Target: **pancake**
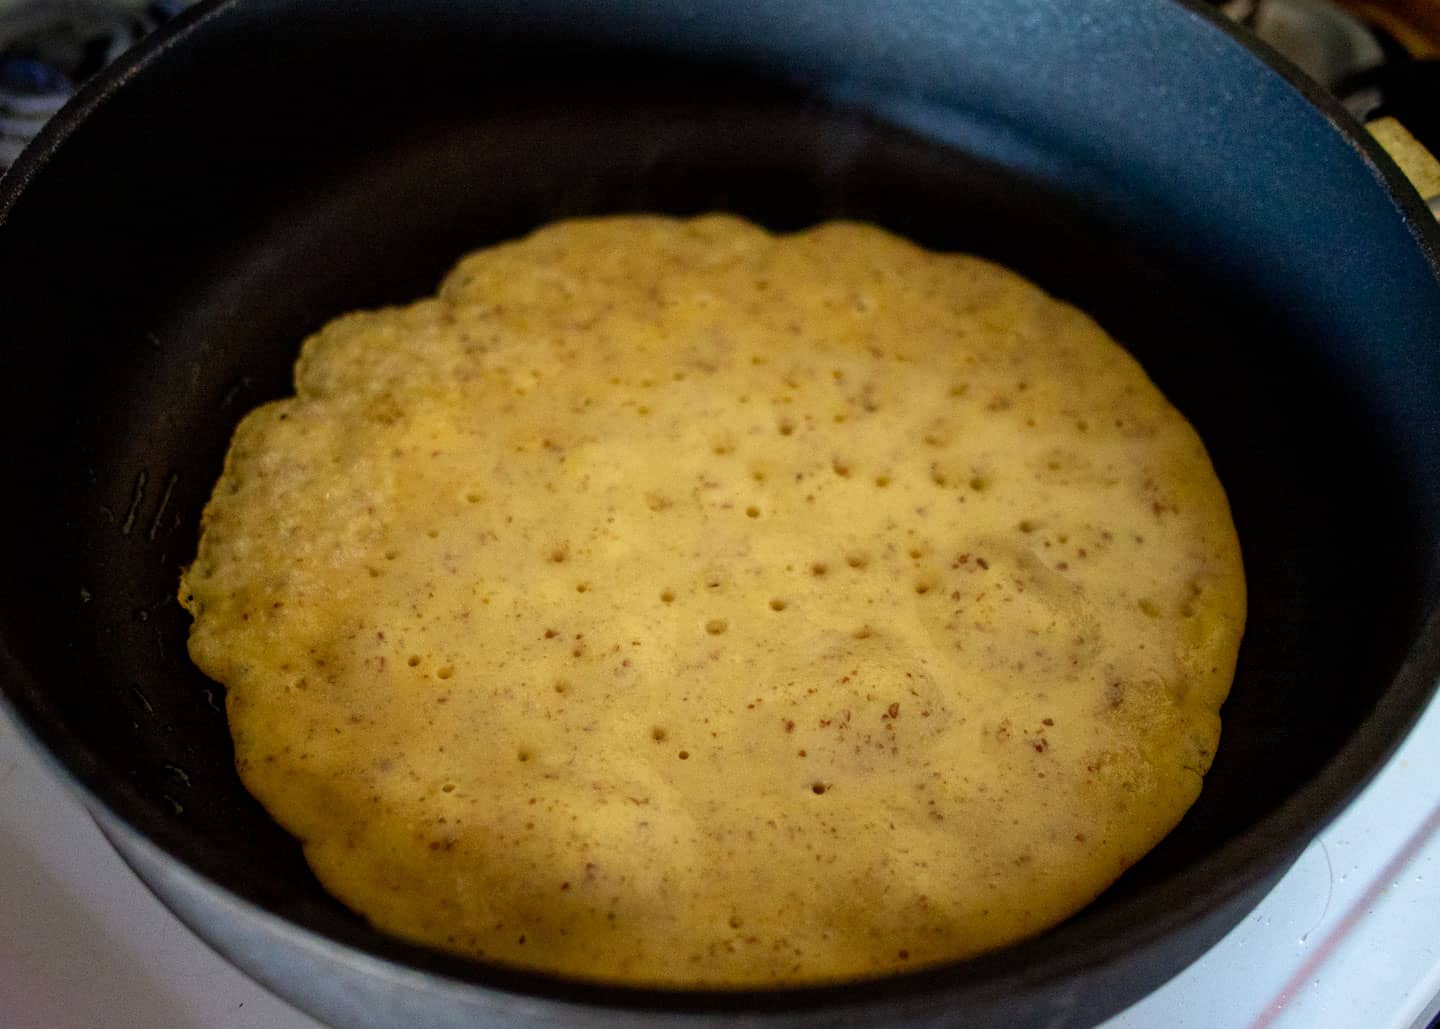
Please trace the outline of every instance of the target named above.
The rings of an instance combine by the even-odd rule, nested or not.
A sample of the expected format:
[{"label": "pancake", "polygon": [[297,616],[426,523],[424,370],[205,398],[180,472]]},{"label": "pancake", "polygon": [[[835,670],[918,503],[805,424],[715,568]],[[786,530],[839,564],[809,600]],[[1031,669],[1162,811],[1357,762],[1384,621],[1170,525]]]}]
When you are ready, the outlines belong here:
[{"label": "pancake", "polygon": [[1045,930],[1084,906],[1166,835],[1197,797],[1217,744],[1246,614],[1242,557],[1224,493],[1198,436],[1128,355],[1091,319],[1009,271],[975,257],[929,252],[872,226],[836,222],[781,237],[718,214],[689,220],[637,216],[565,221],[462,259],[432,299],[338,318],[303,344],[292,397],[260,407],[240,423],[181,587],[195,665],[225,686],[237,766],[247,788],[295,838],[323,886],[382,930],[461,954],[585,979],[675,986],[790,985],[875,975],[966,957]]}]

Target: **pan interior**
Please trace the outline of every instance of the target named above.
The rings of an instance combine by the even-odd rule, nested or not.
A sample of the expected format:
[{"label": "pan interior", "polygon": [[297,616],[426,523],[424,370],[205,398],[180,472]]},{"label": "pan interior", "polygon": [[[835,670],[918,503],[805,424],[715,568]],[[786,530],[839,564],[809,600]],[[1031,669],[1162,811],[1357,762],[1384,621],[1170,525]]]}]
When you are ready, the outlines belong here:
[{"label": "pan interior", "polygon": [[[1250,578],[1250,620],[1219,752],[1200,800],[1178,830],[1077,921],[1138,901],[1257,824],[1333,758],[1391,681],[1424,617],[1434,536],[1414,469],[1435,464],[1397,429],[1424,396],[1380,395],[1352,377],[1353,339],[1315,343],[1325,319],[1300,312],[1269,290],[1262,253],[1216,255],[1170,227],[1138,227],[1124,183],[1040,146],[1016,148],[961,114],[907,100],[904,128],[893,105],[723,66],[680,63],[635,52],[577,51],[552,38],[381,38],[377,30],[317,38],[304,27],[247,41],[242,23],[229,48],[263,47],[268,72],[235,85],[235,61],[173,52],[162,74],[140,76],[75,133],[13,208],[0,236],[6,363],[4,425],[17,467],[0,518],[11,549],[1,592],[8,693],[38,733],[98,796],[147,834],[209,876],[284,916],[384,954],[390,946],[319,890],[292,842],[243,791],[233,770],[221,694],[185,657],[187,618],[173,600],[180,566],[194,555],[199,518],[237,419],[256,403],[285,394],[299,341],[335,313],[423,296],[459,255],[564,216],[625,211],[733,211],[780,231],[839,216],[873,221],[930,247],[970,251],[1004,263],[1089,312],[1131,350],[1204,438],[1231,499]],[[1414,353],[1376,348],[1363,360],[1397,375]]]}]

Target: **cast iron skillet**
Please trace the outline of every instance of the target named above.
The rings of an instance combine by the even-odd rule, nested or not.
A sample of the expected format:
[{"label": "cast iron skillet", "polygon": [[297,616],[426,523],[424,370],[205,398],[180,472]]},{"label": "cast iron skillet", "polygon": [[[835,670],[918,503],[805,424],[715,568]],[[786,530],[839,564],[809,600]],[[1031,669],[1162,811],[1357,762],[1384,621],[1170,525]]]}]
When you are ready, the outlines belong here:
[{"label": "cast iron skillet", "polygon": [[[298,1005],[337,1023],[459,1025],[483,1018],[534,1024],[559,1017],[613,1025],[673,1017],[1080,1025],[1122,1008],[1185,966],[1234,924],[1391,751],[1429,696],[1440,662],[1434,614],[1440,529],[1440,297],[1435,226],[1392,166],[1341,113],[1203,12],[1163,0],[976,0],[896,5],[855,0],[678,0],[650,3],[226,0],[205,4],[81,95],[0,188],[1,435],[10,448],[0,656],[6,696],[26,727],[77,784],[121,852],[199,933]],[[1093,313],[1129,347],[1205,438],[1233,503],[1249,574],[1251,617],[1218,756],[1201,799],[1177,831],[1093,906],[1044,936],[975,960],[873,982],[802,991],[672,992],[593,986],[467,962],[379,936],[317,888],[295,846],[243,791],[232,768],[221,690],[188,664],[175,585],[235,421],[255,403],[284,394],[299,340],[335,313],[422,295],[459,254],[569,214],[640,210],[687,213],[726,208],[784,230],[838,215],[872,220],[935,247],[974,251],[1004,262]]]}]

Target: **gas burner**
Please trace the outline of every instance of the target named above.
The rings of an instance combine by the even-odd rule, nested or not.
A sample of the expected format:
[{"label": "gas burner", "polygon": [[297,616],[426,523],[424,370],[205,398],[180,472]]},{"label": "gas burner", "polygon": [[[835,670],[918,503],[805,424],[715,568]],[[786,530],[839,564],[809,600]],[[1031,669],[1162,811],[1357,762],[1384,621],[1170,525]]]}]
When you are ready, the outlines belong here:
[{"label": "gas burner", "polygon": [[1218,6],[1227,16],[1244,25],[1326,89],[1335,92],[1352,77],[1379,67],[1400,54],[1399,47],[1349,11],[1328,0],[1230,0]]},{"label": "gas burner", "polygon": [[153,3],[141,10],[96,2],[53,3],[37,0],[0,15],[0,172],[4,171],[86,78],[103,68],[150,31],[182,10],[186,4],[172,0]]}]

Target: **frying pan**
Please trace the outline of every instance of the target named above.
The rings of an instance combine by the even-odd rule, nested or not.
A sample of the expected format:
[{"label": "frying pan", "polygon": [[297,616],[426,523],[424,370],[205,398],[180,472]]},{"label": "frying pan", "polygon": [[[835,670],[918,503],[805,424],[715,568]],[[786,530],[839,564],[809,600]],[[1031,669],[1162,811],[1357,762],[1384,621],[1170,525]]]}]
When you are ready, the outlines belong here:
[{"label": "frying pan", "polygon": [[[9,451],[0,641],[5,697],[132,866],[190,926],[253,975],[316,1016],[342,1025],[647,1024],[668,1021],[1081,1026],[1122,1008],[1183,968],[1239,920],[1394,748],[1430,695],[1440,664],[1436,619],[1440,522],[1440,286],[1435,225],[1394,167],[1340,110],[1201,8],[1163,0],[956,0],[895,5],[846,0],[577,1],[220,0],[201,5],[86,89],[14,168],[0,190],[1,432]],[[299,340],[335,313],[422,296],[460,254],[566,215],[635,210],[687,213],[728,209],[784,231],[836,215],[875,221],[931,247],[972,251],[1007,264],[1099,318],[1201,432],[1231,499],[1249,574],[1251,615],[1219,751],[1201,798],[1177,830],[1093,905],[1047,934],[971,961],[870,981],[807,989],[663,992],[571,981],[451,957],[380,935],[321,891],[291,841],[244,792],[233,769],[221,689],[189,665],[175,586],[235,422],[254,404],[286,393]]]}]

